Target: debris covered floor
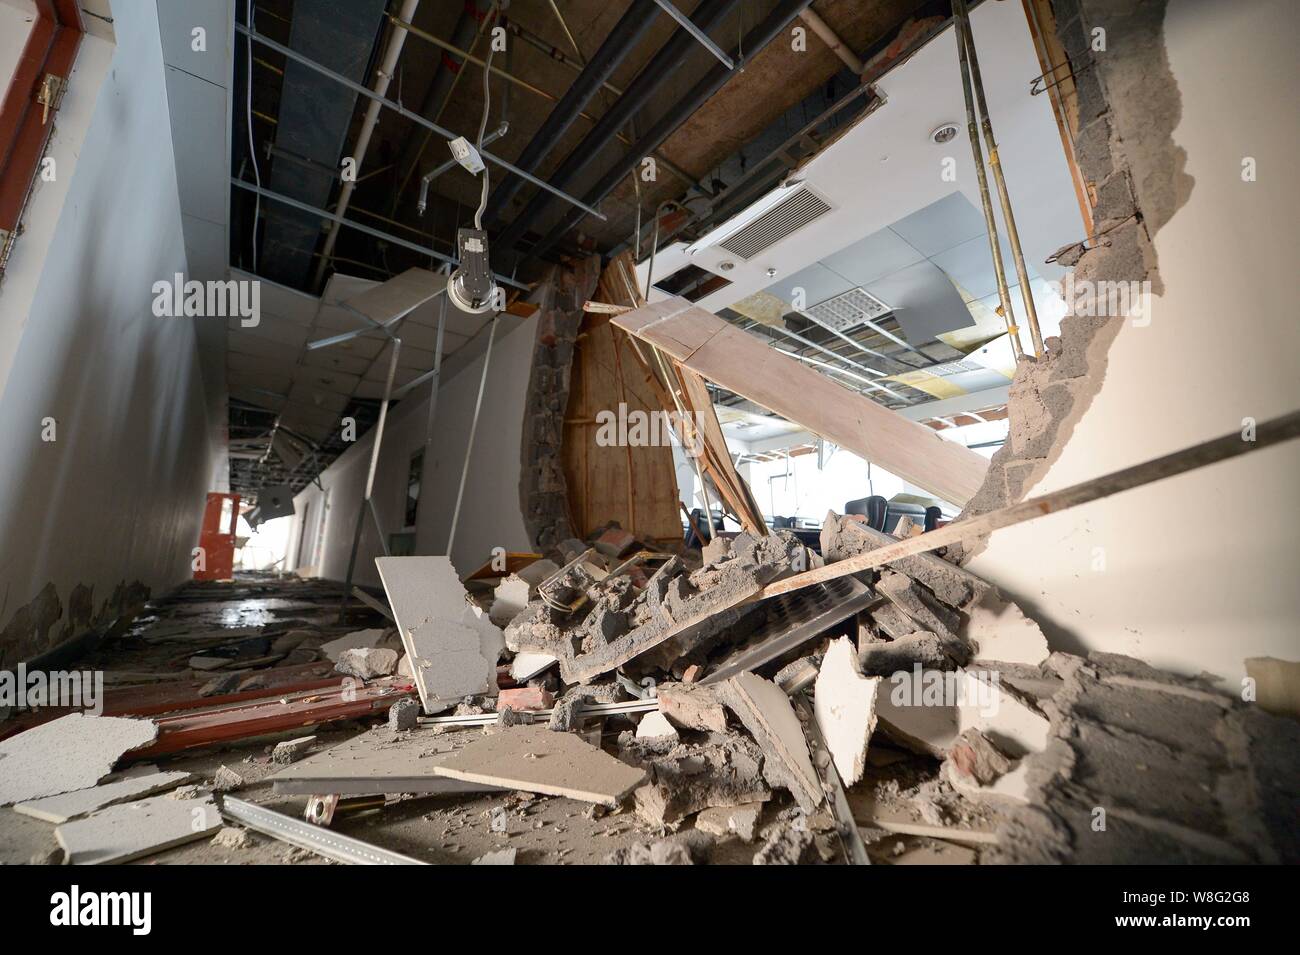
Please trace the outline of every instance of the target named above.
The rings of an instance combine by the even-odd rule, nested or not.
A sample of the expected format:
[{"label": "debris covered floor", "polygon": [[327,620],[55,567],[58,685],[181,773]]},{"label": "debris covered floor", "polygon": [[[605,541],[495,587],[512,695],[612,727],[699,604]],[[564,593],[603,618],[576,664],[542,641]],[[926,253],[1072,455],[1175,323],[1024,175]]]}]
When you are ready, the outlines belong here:
[{"label": "debris covered floor", "polygon": [[[112,633],[76,667],[106,675],[101,717],[28,710],[4,723],[0,861],[257,864],[344,861],[313,844],[311,834],[350,836],[372,849],[423,863],[593,864],[989,863],[1023,861],[1277,861],[1297,859],[1290,760],[1269,754],[1295,752],[1298,725],[1125,657],[1051,654],[1038,627],[986,583],[932,553],[762,601],[762,588],[813,566],[863,553],[891,539],[855,520],[830,514],[816,555],[786,532],[721,540],[700,553],[661,554],[614,527],[505,573],[485,568],[462,585],[444,557],[380,558],[387,599],[351,600],[341,623],[338,585],[265,575],[187,586]],[[238,813],[242,801],[273,809],[309,836],[268,832]]]}]

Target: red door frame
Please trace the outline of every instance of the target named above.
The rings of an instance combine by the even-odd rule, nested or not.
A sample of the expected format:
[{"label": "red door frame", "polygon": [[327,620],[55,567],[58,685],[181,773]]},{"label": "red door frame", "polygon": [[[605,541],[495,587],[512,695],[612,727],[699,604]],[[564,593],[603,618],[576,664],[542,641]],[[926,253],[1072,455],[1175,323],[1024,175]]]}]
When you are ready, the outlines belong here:
[{"label": "red door frame", "polygon": [[[76,0],[34,0],[37,16],[0,107],[0,229],[15,235],[53,125],[42,121],[44,109],[37,99],[43,77],[49,72],[68,80],[84,31],[83,24]],[[7,249],[0,248],[0,265]]]}]

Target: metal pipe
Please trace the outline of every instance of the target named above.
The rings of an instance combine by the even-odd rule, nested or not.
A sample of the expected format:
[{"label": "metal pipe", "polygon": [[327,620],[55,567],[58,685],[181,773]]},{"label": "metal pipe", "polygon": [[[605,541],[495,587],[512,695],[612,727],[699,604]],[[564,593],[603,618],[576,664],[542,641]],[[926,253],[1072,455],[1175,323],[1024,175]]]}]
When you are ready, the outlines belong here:
[{"label": "metal pipe", "polygon": [[[229,181],[232,185],[305,212],[312,213],[329,220],[339,222],[343,225],[430,257],[442,262],[458,265],[458,260],[434,250],[334,214],[326,210],[314,207],[282,194],[258,187],[232,176]],[[496,281],[524,291],[530,291],[528,286],[506,276],[494,273]]]},{"label": "metal pipe", "polygon": [[[1006,323],[1014,355],[1017,359],[1024,354],[1006,282],[995,217],[989,191],[977,124],[973,94],[969,74],[966,46],[962,19],[958,16],[953,19],[959,58],[959,64],[967,117],[967,130],[972,152],[978,186],[994,268],[1001,310]],[[954,0],[954,9],[959,1]]]},{"label": "metal pipe", "polygon": [[[429,186],[432,181],[458,164],[457,160],[453,158],[443,163],[422,177],[417,205],[417,214],[423,216],[426,210]],[[483,144],[489,144],[502,137],[508,130],[508,122],[502,121],[495,130],[483,138]]]},{"label": "metal pipe", "polygon": [[[241,24],[235,23],[236,30],[257,42],[351,89],[364,97],[377,101],[394,112],[450,141],[459,137],[443,127],[404,107],[398,103],[378,95],[373,91],[271,39],[248,29]],[[486,151],[482,151],[480,156],[496,165],[550,192],[582,210],[586,214],[593,215],[603,221],[608,218],[591,206],[559,190],[528,172]]]},{"label": "metal pipe", "polygon": [[1043,341],[1011,203],[988,110],[972,29],[965,0],[954,0],[954,14],[963,26],[965,48],[969,61],[970,79],[974,89],[981,118],[982,129],[989,156],[989,162],[997,190],[1022,296],[1036,358],[1041,358],[1044,350]]},{"label": "metal pipe", "polygon": [[[634,145],[627,155],[612,167],[587,194],[586,202],[599,201],[609,194],[628,172],[668,138],[690,116],[714,95],[734,74],[720,63],[714,66],[679,100],[674,108],[651,127]],[[785,29],[812,0],[780,0],[772,11],[738,43],[732,56],[739,56],[739,50],[749,49],[754,56]],[[530,249],[525,258],[534,258],[546,252],[565,234],[574,228],[584,217],[579,210],[570,212],[539,242]]]},{"label": "metal pipe", "polygon": [[[374,92],[381,98],[385,96],[406,38],[406,31],[395,26],[389,37],[382,60],[376,71],[373,86]],[[381,101],[373,98],[367,108],[353,153],[355,171],[359,174],[367,154],[371,138],[379,117]],[[326,237],[312,287],[318,287],[321,283],[339,234],[342,223],[335,221]],[[356,180],[345,180],[335,209],[340,216],[346,212],[356,185]],[[401,18],[408,21],[414,18],[420,0],[404,0],[401,10]]]},{"label": "metal pipe", "polygon": [[861,75],[864,70],[864,64],[822,17],[810,7],[800,13],[799,17],[836,55],[855,75]]},{"label": "metal pipe", "polygon": [[703,46],[730,70],[735,70],[735,62],[709,37],[707,33],[700,29],[668,0],[655,0],[659,7],[671,17],[699,43]]},{"label": "metal pipe", "polygon": [[464,463],[451,523],[446,552],[447,556],[451,556],[471,458],[485,389],[496,328],[498,323],[498,317],[494,316],[491,321],[481,377],[467,445]]},{"label": "metal pipe", "polygon": [[[658,15],[654,0],[634,0],[614,26],[591,59],[548,115],[516,160],[516,166],[531,171],[537,168],[568,130],[605,81],[639,43]],[[494,224],[523,184],[520,179],[508,176],[497,185],[488,202],[486,220]]]},{"label": "metal pipe", "polygon": [[[648,101],[669,77],[674,75],[682,57],[689,51],[693,42],[689,34],[678,30],[650,60],[620,98],[550,176],[550,181],[560,188],[566,188],[599,156],[602,146],[609,142]],[[523,236],[528,227],[550,203],[550,195],[538,192],[494,241],[498,249],[509,249]],[[694,23],[706,29],[716,23],[737,4],[740,0],[704,0],[694,14]],[[619,163],[622,168],[617,179],[635,170],[642,157],[649,155],[662,141],[665,136],[651,148],[640,150],[634,147],[631,153],[632,162]],[[643,138],[636,141],[638,146],[646,143]]]},{"label": "metal pipe", "polygon": [[[435,429],[442,358],[444,349],[444,334],[446,322],[448,296],[444,294],[441,299],[435,346],[434,366],[432,370],[432,382],[427,413],[421,481],[421,487],[428,487],[430,483],[427,477],[432,466]],[[451,270],[447,267],[443,267],[444,281],[448,278]],[[418,518],[417,520],[417,545],[419,542]]]}]

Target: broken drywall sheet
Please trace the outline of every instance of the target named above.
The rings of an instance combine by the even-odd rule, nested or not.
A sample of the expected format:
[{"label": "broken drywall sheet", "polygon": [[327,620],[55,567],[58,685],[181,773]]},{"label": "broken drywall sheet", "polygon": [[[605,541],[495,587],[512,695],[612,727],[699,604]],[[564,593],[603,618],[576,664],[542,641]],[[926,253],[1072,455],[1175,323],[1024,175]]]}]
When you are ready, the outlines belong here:
[{"label": "broken drywall sheet", "polygon": [[383,639],[385,633],[384,629],[365,629],[350,633],[321,645],[319,649],[330,662],[338,663],[342,651],[352,649],[365,649],[377,647]]},{"label": "broken drywall sheet", "polygon": [[96,716],[76,713],[39,725],[0,742],[0,806],[93,787],[110,773],[118,759],[125,753],[154,741],[159,730],[151,720]]},{"label": "broken drywall sheet", "polygon": [[814,715],[844,786],[850,786],[861,780],[865,767],[868,744],[876,723],[875,700],[881,677],[869,678],[863,675],[855,647],[847,636],[831,642],[822,663],[814,687]]},{"label": "broken drywall sheet", "polygon": [[130,777],[89,788],[15,804],[15,812],[53,823],[59,824],[129,800],[137,800],[171,789],[194,778],[190,772],[170,771]]},{"label": "broken drywall sheet", "polygon": [[511,677],[517,682],[524,682],[536,676],[558,662],[558,658],[548,654],[528,651],[522,651],[515,655],[511,663]]},{"label": "broken drywall sheet", "polygon": [[922,670],[918,668],[911,673],[900,673],[881,682],[876,694],[876,711],[879,720],[896,740],[923,753],[943,758],[960,735],[970,729],[977,729],[1013,758],[1042,751],[1047,745],[1049,726],[1047,718],[1003,688],[995,671],[959,669],[955,671]]},{"label": "broken drywall sheet", "polygon": [[773,683],[750,672],[746,672],[711,687],[724,704],[734,712],[757,742],[765,755],[764,773],[771,785],[787,787],[805,812],[813,812],[822,801],[822,791],[819,777],[812,763],[802,725],[786,694]]},{"label": "broken drywall sheet", "polygon": [[155,796],[144,800],[112,806],[84,818],[60,825],[55,832],[58,841],[65,851],[69,864],[115,864],[125,862],[202,838],[222,826],[220,811],[211,796],[201,799],[174,799],[169,796]]},{"label": "broken drywall sheet", "polygon": [[389,793],[429,794],[493,791],[496,787],[437,776],[435,766],[478,737],[469,733],[443,733],[428,729],[415,729],[396,736],[385,726],[360,734],[327,750],[312,754],[268,777],[276,793],[303,795],[330,793],[345,795],[367,795]]},{"label": "broken drywall sheet", "polygon": [[1038,625],[1026,616],[1015,603],[1004,600],[991,587],[968,610],[968,618],[960,635],[976,648],[977,659],[1038,666],[1050,655],[1047,640]]},{"label": "broken drywall sheet", "polygon": [[511,575],[500,582],[493,593],[493,600],[489,612],[490,621],[500,627],[505,627],[511,620],[525,609],[531,597],[532,588],[529,583],[518,575]]},{"label": "broken drywall sheet", "polygon": [[431,714],[445,710],[466,696],[496,693],[496,663],[504,647],[503,631],[486,618],[480,608],[468,603],[466,592],[449,558],[444,556],[379,557],[375,560],[405,649],[411,662],[414,678],[425,712]]},{"label": "broken drywall sheet", "polygon": [[628,765],[570,733],[551,732],[545,725],[510,727],[479,738],[432,768],[434,773],[450,778],[596,803],[613,808],[629,793],[646,779],[645,771]]}]

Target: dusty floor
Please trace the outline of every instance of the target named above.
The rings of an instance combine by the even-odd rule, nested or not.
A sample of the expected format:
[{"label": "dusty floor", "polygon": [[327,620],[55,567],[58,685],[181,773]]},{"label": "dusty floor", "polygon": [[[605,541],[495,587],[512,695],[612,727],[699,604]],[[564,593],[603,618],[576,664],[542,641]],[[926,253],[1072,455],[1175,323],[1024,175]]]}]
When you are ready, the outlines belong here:
[{"label": "dusty floor", "polygon": [[[578,801],[519,793],[412,797],[392,796],[383,808],[346,812],[333,822],[334,830],[434,864],[465,864],[490,851],[514,846],[518,864],[595,864],[618,849],[663,838],[665,833],[642,824],[629,808],[605,812]],[[107,686],[155,685],[212,675],[188,669],[191,654],[226,640],[312,630],[295,659],[300,661],[309,648],[343,633],[387,623],[365,608],[350,608],[346,624],[338,624],[337,592],[324,585],[295,580],[247,578],[231,584],[191,586],[144,612],[122,636],[109,640],[75,664],[80,669],[103,668]],[[926,862],[973,864],[993,827],[992,818],[955,794],[939,792],[934,781],[937,762],[880,745],[874,748],[867,777],[849,795],[874,861],[887,864]],[[247,780],[235,795],[301,818],[308,797],[276,794],[267,778],[279,768],[269,758],[275,741],[315,732],[314,752],[329,748],[383,722],[379,719],[353,720],[149,760],[160,769],[189,771],[198,777],[198,796],[210,790],[215,772],[226,764]],[[325,859],[254,832],[247,848],[226,848],[209,837],[139,860],[138,864],[327,864]],[[56,847],[55,825],[0,808],[0,863],[24,863]],[[918,825],[940,822],[956,831],[959,842],[888,832],[868,824],[873,818]],[[707,858],[712,863],[749,863],[758,845],[732,837],[715,840]],[[604,726],[604,743],[611,752],[618,733],[633,726],[626,718],[610,718]],[[783,790],[765,807],[760,829],[791,802]],[[492,831],[489,817],[495,807],[507,808],[507,831]],[[686,838],[693,823],[687,820],[680,838]],[[479,733],[483,730],[468,727],[454,732]]]}]

